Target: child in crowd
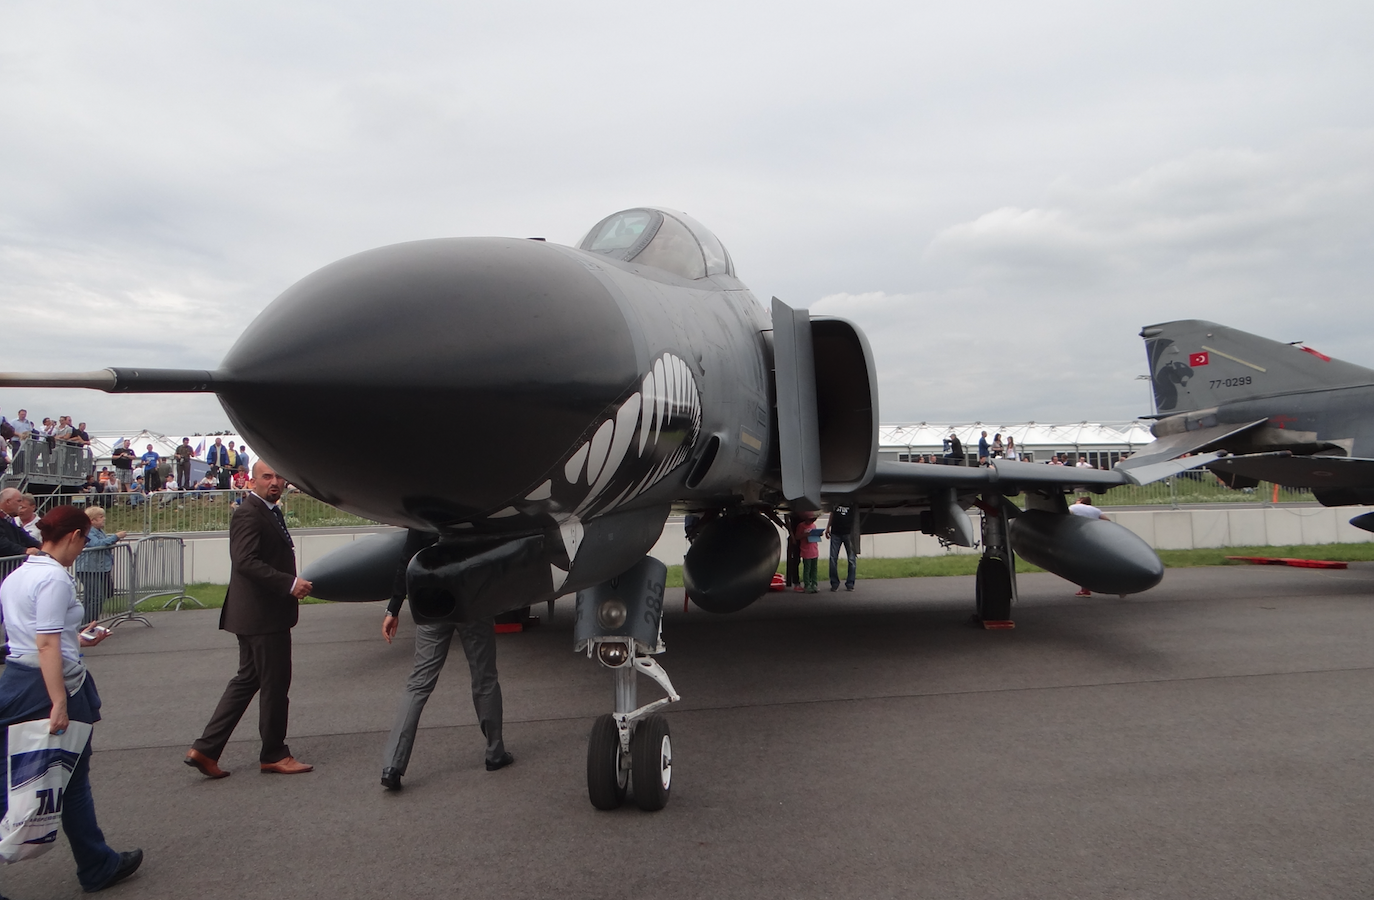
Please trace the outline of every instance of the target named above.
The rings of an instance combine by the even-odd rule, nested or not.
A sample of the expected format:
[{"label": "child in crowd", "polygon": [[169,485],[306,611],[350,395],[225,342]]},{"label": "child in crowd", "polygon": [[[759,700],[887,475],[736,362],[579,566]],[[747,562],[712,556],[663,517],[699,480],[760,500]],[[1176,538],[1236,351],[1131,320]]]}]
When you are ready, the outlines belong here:
[{"label": "child in crowd", "polygon": [[816,524],[816,515],[811,512],[798,513],[798,520],[795,535],[799,543],[802,566],[802,584],[795,589],[809,593],[818,593],[817,572],[820,543],[818,537],[811,534]]}]

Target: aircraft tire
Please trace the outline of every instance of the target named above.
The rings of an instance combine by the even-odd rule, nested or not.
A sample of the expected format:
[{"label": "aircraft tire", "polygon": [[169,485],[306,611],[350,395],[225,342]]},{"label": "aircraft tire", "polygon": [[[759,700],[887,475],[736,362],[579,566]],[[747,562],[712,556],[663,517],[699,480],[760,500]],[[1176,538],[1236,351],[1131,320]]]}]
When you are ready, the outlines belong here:
[{"label": "aircraft tire", "polygon": [[982,620],[1002,621],[1011,619],[1012,592],[1011,575],[1004,560],[993,557],[984,557],[979,563],[976,576],[977,614]]},{"label": "aircraft tire", "polygon": [[640,809],[647,811],[662,810],[667,804],[670,796],[672,773],[672,757],[670,731],[666,718],[659,715],[649,715],[638,724],[631,745],[633,759],[631,773],[634,785],[634,798]]},{"label": "aircraft tire", "polygon": [[614,718],[611,714],[603,714],[594,721],[589,738],[587,762],[587,780],[589,799],[594,807],[601,810],[612,810],[621,806],[625,798],[628,779],[620,764],[620,747],[619,734]]}]

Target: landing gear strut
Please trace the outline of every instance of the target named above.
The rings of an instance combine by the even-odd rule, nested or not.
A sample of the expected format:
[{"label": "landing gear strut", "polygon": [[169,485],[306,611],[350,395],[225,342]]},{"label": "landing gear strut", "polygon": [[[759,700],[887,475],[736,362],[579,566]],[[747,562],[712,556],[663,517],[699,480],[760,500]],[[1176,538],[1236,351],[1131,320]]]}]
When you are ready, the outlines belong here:
[{"label": "landing gear strut", "polygon": [[[636,804],[647,812],[662,809],[669,800],[672,778],[672,749],[668,721],[656,711],[679,698],[663,668],[652,657],[665,651],[661,636],[661,619],[666,565],[647,557],[623,575],[577,594],[577,619],[574,632],[576,651],[584,650],[615,673],[615,712],[597,717],[588,741],[587,778],[589,799],[596,808],[606,810],[617,808],[624,802],[628,787],[632,786]],[[639,707],[636,680],[641,672],[656,682],[668,696]]]},{"label": "landing gear strut", "polygon": [[987,629],[1014,629],[1010,611],[1016,599],[1015,561],[1008,540],[1008,518],[999,496],[986,494],[978,505],[983,510],[982,525],[983,555],[978,565],[976,577],[976,619]]}]

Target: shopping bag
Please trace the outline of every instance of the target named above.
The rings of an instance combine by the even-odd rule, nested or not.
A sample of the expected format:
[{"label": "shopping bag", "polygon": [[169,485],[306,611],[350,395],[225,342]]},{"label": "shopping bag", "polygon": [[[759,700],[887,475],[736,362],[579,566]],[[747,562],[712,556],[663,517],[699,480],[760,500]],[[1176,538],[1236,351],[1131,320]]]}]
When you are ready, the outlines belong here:
[{"label": "shopping bag", "polygon": [[63,796],[74,769],[91,735],[92,724],[70,721],[62,735],[49,734],[50,719],[43,719],[9,725],[8,732],[7,782],[8,809],[0,824],[0,858],[9,863],[37,857],[51,849],[60,826]]}]

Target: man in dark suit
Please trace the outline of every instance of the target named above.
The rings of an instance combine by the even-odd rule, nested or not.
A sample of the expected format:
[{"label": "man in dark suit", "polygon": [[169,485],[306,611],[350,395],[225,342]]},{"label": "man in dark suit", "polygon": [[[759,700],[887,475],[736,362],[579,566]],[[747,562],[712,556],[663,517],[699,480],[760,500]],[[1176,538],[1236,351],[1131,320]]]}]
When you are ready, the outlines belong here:
[{"label": "man in dark suit", "polygon": [[0,493],[0,556],[15,556],[36,553],[41,545],[12,517],[17,515],[23,503],[23,494],[15,488],[5,488]]},{"label": "man in dark suit", "polygon": [[230,526],[231,575],[219,627],[238,636],[240,664],[203,733],[183,761],[213,779],[231,774],[218,766],[218,758],[255,694],[260,694],[261,772],[297,774],[311,771],[313,767],[293,759],[287,746],[288,696],[292,673],[291,630],[298,621],[298,601],[309,594],[312,584],[297,577],[293,544],[278,503],[287,481],[260,459],[253,468],[251,492],[233,514]]}]

